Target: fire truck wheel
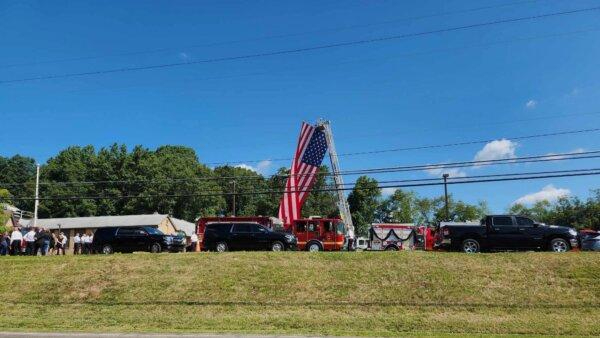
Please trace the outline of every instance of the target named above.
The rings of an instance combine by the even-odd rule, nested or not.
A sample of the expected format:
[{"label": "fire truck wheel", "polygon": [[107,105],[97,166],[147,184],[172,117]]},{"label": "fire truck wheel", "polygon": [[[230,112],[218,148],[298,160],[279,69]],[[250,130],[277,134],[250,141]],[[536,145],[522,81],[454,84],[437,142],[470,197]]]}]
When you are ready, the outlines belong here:
[{"label": "fire truck wheel", "polygon": [[274,241],[271,246],[271,250],[275,252],[284,251],[285,249],[284,244],[278,241]]},{"label": "fire truck wheel", "polygon": [[224,252],[228,251],[228,247],[226,243],[224,242],[218,242],[216,246],[216,251],[219,252]]},{"label": "fire truck wheel", "polygon": [[391,245],[387,247],[386,246],[385,251],[398,251],[398,248],[395,246]]},{"label": "fire truck wheel", "polygon": [[319,242],[310,242],[307,247],[309,252],[314,252],[323,251],[323,248]]}]

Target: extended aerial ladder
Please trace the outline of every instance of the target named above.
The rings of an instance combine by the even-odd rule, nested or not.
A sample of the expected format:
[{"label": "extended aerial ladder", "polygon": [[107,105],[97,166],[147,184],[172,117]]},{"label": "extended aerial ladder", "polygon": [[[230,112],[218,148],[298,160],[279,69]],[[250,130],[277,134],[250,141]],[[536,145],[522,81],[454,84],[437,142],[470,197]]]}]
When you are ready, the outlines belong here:
[{"label": "extended aerial ladder", "polygon": [[320,118],[317,122],[317,127],[321,128],[325,134],[328,147],[331,166],[337,198],[338,209],[339,209],[341,218],[345,225],[348,237],[354,239],[355,235],[354,228],[348,203],[344,193],[344,184],[343,179],[340,173],[340,167],[332,133],[330,122]]}]

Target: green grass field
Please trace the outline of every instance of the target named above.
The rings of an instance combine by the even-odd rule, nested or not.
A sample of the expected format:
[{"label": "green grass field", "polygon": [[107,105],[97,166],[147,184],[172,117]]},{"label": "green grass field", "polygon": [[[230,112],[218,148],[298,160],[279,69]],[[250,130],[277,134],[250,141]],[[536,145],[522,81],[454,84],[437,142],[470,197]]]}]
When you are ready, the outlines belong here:
[{"label": "green grass field", "polygon": [[600,255],[592,253],[507,253],[470,255],[454,253],[405,252],[309,253],[139,254],[102,256],[0,257],[2,276],[0,295],[4,305],[0,313],[0,331],[178,332],[232,332],[237,333],[394,336],[485,335],[600,335]]}]

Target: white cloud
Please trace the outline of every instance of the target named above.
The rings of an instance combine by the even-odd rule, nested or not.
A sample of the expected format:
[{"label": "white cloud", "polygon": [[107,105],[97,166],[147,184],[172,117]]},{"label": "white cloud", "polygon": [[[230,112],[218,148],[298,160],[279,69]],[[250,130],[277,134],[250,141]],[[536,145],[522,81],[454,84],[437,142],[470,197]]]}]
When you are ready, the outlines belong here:
[{"label": "white cloud", "polygon": [[534,109],[537,105],[538,102],[536,100],[532,99],[528,101],[527,101],[525,105],[526,107],[526,108],[530,109]]},{"label": "white cloud", "polygon": [[515,151],[518,143],[505,139],[495,140],[486,144],[481,150],[477,152],[474,158],[475,161],[483,161],[504,159],[508,159],[516,157]]},{"label": "white cloud", "polygon": [[[547,159],[558,160],[562,159],[566,157],[566,155],[560,155],[550,152],[552,153],[547,153],[546,156],[551,156]],[[577,148],[573,150],[568,152],[568,153],[579,154],[577,153],[582,153],[586,151],[584,148]]]},{"label": "white cloud", "polygon": [[526,204],[530,205],[540,201],[547,201],[551,202],[555,201],[561,197],[567,196],[571,194],[571,191],[568,189],[560,188],[556,188],[551,184],[546,186],[540,191],[533,193],[528,194],[521,197],[514,201],[513,204]]},{"label": "white cloud", "polygon": [[395,192],[398,188],[389,187],[387,188],[383,188],[381,189],[381,193],[383,197],[388,197],[394,194]]},{"label": "white cloud", "polygon": [[254,172],[261,174],[265,174],[272,165],[272,161],[268,160],[264,160],[259,162],[256,166],[252,166],[244,163],[236,165],[235,167],[253,171]]},{"label": "white cloud", "polygon": [[268,160],[262,160],[264,161],[260,161],[257,165],[256,168],[258,172],[263,173],[269,169],[272,165],[272,161]]},{"label": "white cloud", "polygon": [[467,173],[464,171],[460,169],[456,168],[432,168],[430,169],[424,170],[429,174],[433,176],[440,177],[444,174],[449,174],[450,179],[451,178],[455,178],[466,177]]},{"label": "white cloud", "polygon": [[180,52],[178,55],[178,56],[182,61],[186,61],[186,62],[190,60],[190,58],[191,58],[189,54],[185,52]]}]

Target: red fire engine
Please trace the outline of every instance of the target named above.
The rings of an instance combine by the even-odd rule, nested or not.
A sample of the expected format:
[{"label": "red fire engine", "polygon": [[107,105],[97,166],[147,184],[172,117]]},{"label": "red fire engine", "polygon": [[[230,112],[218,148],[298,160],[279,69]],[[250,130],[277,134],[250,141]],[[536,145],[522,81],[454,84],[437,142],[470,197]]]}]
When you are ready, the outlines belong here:
[{"label": "red fire engine", "polygon": [[345,224],[339,219],[333,218],[311,218],[307,219],[300,219],[294,220],[289,230],[295,235],[298,241],[298,250],[317,251],[328,251],[343,250],[345,242]]}]

